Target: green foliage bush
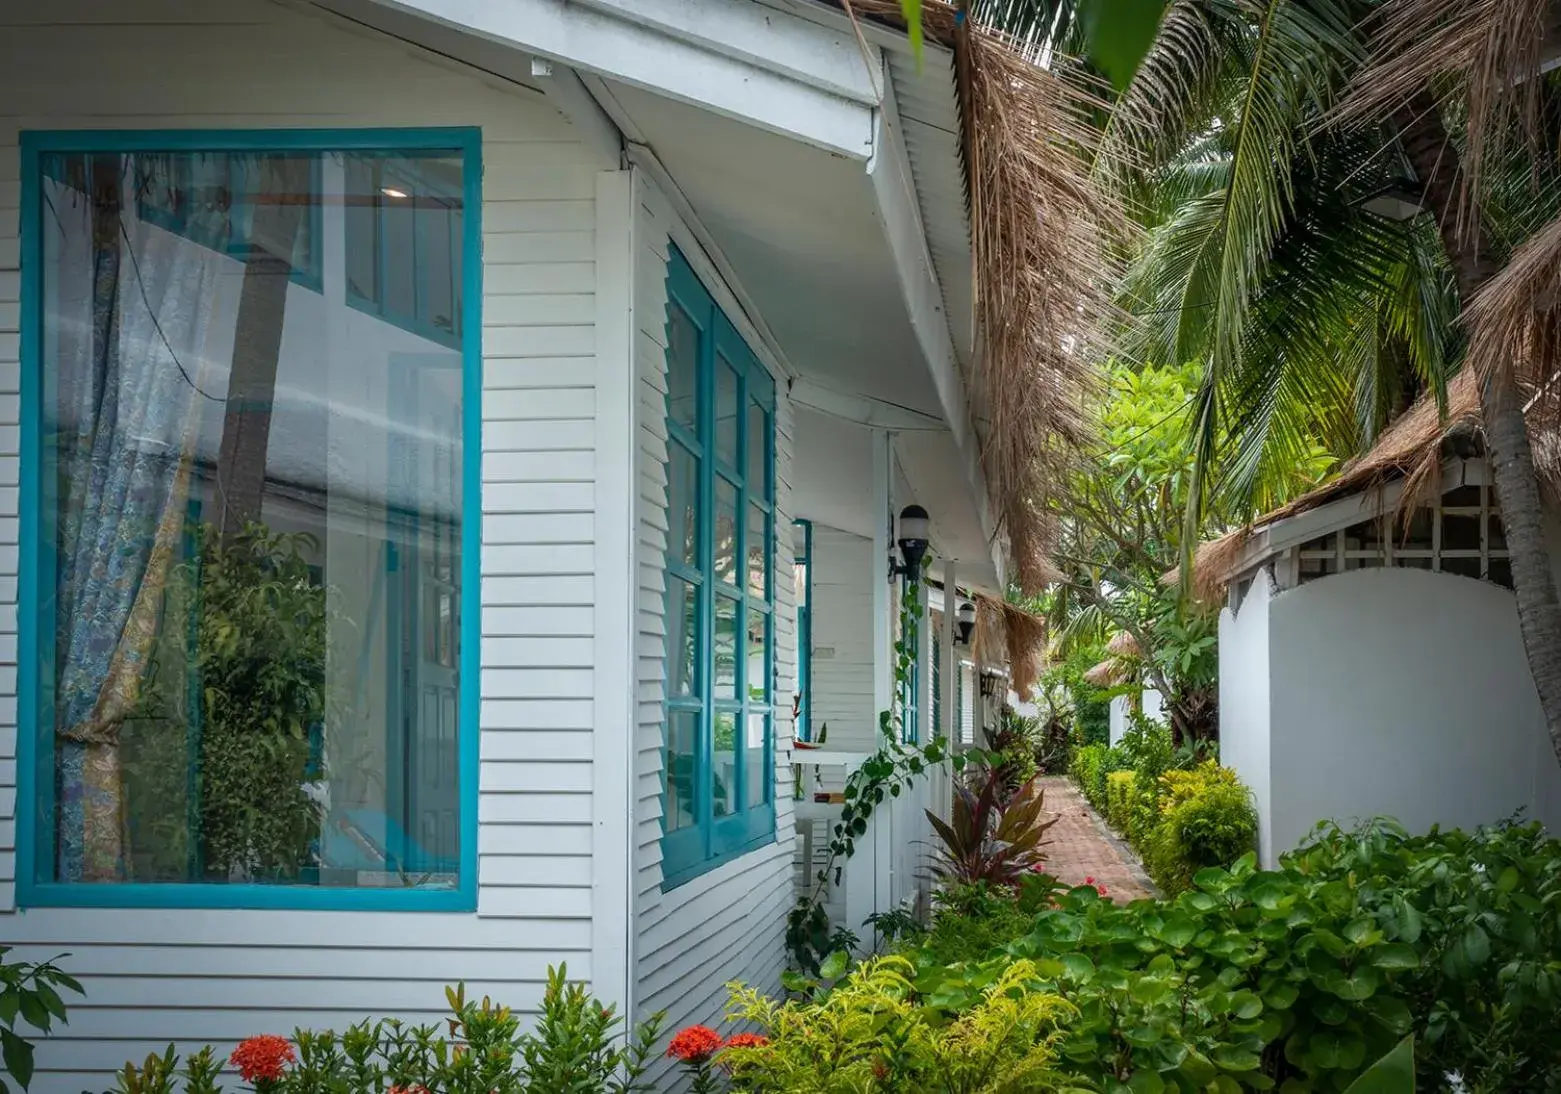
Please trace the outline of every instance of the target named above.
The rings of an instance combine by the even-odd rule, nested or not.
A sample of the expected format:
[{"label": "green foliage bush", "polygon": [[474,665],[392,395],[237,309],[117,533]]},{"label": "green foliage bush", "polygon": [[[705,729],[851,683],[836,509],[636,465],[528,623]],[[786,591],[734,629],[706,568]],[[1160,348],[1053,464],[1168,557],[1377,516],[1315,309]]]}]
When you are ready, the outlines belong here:
[{"label": "green foliage bush", "polygon": [[1041,989],[1037,969],[1022,959],[1006,966],[981,990],[972,994],[958,1014],[947,1015],[921,1004],[913,979],[915,968],[907,958],[893,955],[864,962],[821,999],[774,1001],[748,988],[734,988],[729,1017],[763,1031],[746,1047],[725,1049],[721,1062],[730,1070],[734,1090],[773,1094],[850,1094],[873,1091],[916,1091],[931,1094],[977,1094],[981,1092],[1061,1090],[1071,1086],[1056,1070],[1056,1045],[1073,1010],[1055,991]]},{"label": "green foliage bush", "polygon": [[1240,783],[1234,772],[1211,761],[1189,771],[1172,771],[1161,777],[1162,794],[1158,824],[1141,842],[1146,868],[1164,892],[1175,893],[1187,888],[1196,872],[1207,867],[1231,864],[1254,848],[1257,837],[1257,820],[1248,789]]},{"label": "green foliage bush", "polygon": [[1127,828],[1132,815],[1135,793],[1136,773],[1131,770],[1112,771],[1107,777],[1103,815],[1113,827],[1123,830]]},{"label": "green foliage bush", "polygon": [[[262,1035],[241,1044],[232,1057],[244,1082],[266,1094],[381,1094],[388,1089],[429,1094],[540,1094],[546,1092],[585,1094],[631,1094],[655,1089],[642,1078],[655,1054],[661,1020],[659,1014],[633,1028],[580,984],[568,982],[566,968],[551,969],[535,1030],[523,1030],[519,1016],[488,999],[468,1000],[463,987],[445,989],[452,1016],[440,1025],[410,1026],[393,1019],[360,1022],[343,1032],[296,1030],[291,1040]],[[210,1046],[181,1060],[172,1044],[164,1054],[152,1054],[142,1064],[127,1063],[117,1077],[121,1094],[217,1094],[221,1058]]]},{"label": "green foliage bush", "polygon": [[1257,819],[1248,791],[1231,771],[1208,759],[1185,771],[1177,765],[1195,763],[1200,753],[1193,749],[1174,750],[1166,728],[1137,718],[1117,747],[1086,746],[1074,751],[1071,775],[1091,804],[1138,850],[1148,871],[1162,891],[1172,895],[1185,889],[1199,868],[1229,865],[1256,846]]},{"label": "green foliage bush", "polygon": [[56,1022],[65,1023],[68,1013],[61,994],[65,990],[78,995],[83,993],[80,984],[51,961],[37,963],[8,959],[11,949],[0,945],[0,1094],[10,1094],[7,1077],[24,1091],[28,1089],[34,1073],[34,1048],[29,1036],[23,1036],[28,1029],[47,1036]]},{"label": "green foliage bush", "polygon": [[[1339,1092],[1410,1033],[1420,1045],[1417,1066],[1426,1090],[1442,1090],[1448,1073],[1459,1073],[1470,1092],[1561,1090],[1561,843],[1546,839],[1536,825],[1410,837],[1393,823],[1379,821],[1352,832],[1325,826],[1306,848],[1286,856],[1277,871],[1260,871],[1249,854],[1229,868],[1202,868],[1175,900],[1113,905],[1088,887],[1039,895],[1027,884],[1030,929],[982,959],[949,963],[932,947],[906,951],[917,965],[915,984],[927,1006],[955,1016],[984,995],[1017,958],[1034,962],[1030,991],[1055,992],[1076,1009],[1058,1046],[1061,1069],[1080,1087],[1097,1090]],[[1212,779],[1224,795],[1235,781],[1220,774]],[[1198,800],[1196,794],[1177,800],[1172,812]],[[1205,830],[1218,846],[1222,829]]]}]

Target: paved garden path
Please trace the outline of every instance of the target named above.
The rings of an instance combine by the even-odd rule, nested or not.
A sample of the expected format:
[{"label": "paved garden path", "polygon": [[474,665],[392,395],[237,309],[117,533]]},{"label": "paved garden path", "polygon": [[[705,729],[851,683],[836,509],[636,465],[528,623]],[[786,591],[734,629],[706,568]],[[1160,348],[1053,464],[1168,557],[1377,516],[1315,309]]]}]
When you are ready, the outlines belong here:
[{"label": "paved garden path", "polygon": [[1152,883],[1129,848],[1107,828],[1068,778],[1059,775],[1040,778],[1046,810],[1059,820],[1046,834],[1047,871],[1069,885],[1085,884],[1087,877],[1106,887],[1109,897],[1122,902],[1155,895]]}]

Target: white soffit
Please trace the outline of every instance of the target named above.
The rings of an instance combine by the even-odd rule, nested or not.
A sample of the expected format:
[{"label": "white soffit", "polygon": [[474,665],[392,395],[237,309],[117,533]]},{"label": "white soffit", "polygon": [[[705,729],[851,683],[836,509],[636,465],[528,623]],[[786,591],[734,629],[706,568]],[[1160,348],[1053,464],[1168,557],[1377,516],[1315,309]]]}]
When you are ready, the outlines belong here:
[{"label": "white soffit", "polygon": [[842,393],[860,395],[942,420],[943,411],[914,330],[876,204],[872,182],[860,163],[751,126],[613,81],[601,81],[612,102],[608,112],[629,122],[626,133],[652,150],[685,197],[798,374]]}]

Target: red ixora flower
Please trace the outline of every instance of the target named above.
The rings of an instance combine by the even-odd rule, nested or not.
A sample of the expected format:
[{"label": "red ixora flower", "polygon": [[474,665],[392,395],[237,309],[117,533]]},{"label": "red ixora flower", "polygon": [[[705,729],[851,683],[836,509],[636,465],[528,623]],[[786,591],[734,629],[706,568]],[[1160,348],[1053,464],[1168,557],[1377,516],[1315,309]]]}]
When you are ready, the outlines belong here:
[{"label": "red ixora flower", "polygon": [[248,1083],[271,1082],[278,1081],[283,1077],[285,1065],[294,1062],[296,1058],[292,1045],[283,1037],[267,1034],[249,1038],[238,1045],[230,1056],[229,1062],[239,1068],[241,1078]]},{"label": "red ixora flower", "polygon": [[717,1032],[703,1025],[694,1025],[684,1029],[672,1038],[667,1053],[668,1057],[675,1057],[687,1063],[699,1063],[707,1060],[722,1047],[722,1039]]},{"label": "red ixora flower", "polygon": [[753,1033],[739,1033],[726,1040],[725,1048],[754,1048],[766,1046],[769,1042],[768,1038],[762,1035]]},{"label": "red ixora flower", "polygon": [[427,1088],[419,1084],[414,1084],[409,1086],[392,1086],[388,1088],[387,1094],[430,1094]]}]

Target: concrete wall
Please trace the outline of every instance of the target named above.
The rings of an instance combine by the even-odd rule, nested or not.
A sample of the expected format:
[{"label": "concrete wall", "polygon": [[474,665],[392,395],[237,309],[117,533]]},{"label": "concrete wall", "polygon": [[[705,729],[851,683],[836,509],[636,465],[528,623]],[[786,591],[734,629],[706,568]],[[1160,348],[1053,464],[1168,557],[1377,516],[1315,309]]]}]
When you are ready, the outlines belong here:
[{"label": "concrete wall", "polygon": [[1352,570],[1273,595],[1266,578],[1256,582],[1236,613],[1221,613],[1221,757],[1252,789],[1259,811],[1261,856],[1267,865],[1302,841],[1320,819],[1348,823],[1376,815],[1393,816],[1415,832],[1437,825],[1471,827],[1500,820],[1519,810],[1561,832],[1561,769],[1552,752],[1521,642],[1513,593],[1490,583],[1417,569]]},{"label": "concrete wall", "polygon": [[1259,817],[1259,843],[1262,862],[1272,865],[1275,856],[1270,759],[1271,686],[1270,681],[1270,617],[1272,586],[1265,572],[1258,575],[1236,614],[1225,608],[1219,619],[1220,667],[1219,690],[1220,749],[1222,762],[1234,769],[1253,793]]}]

